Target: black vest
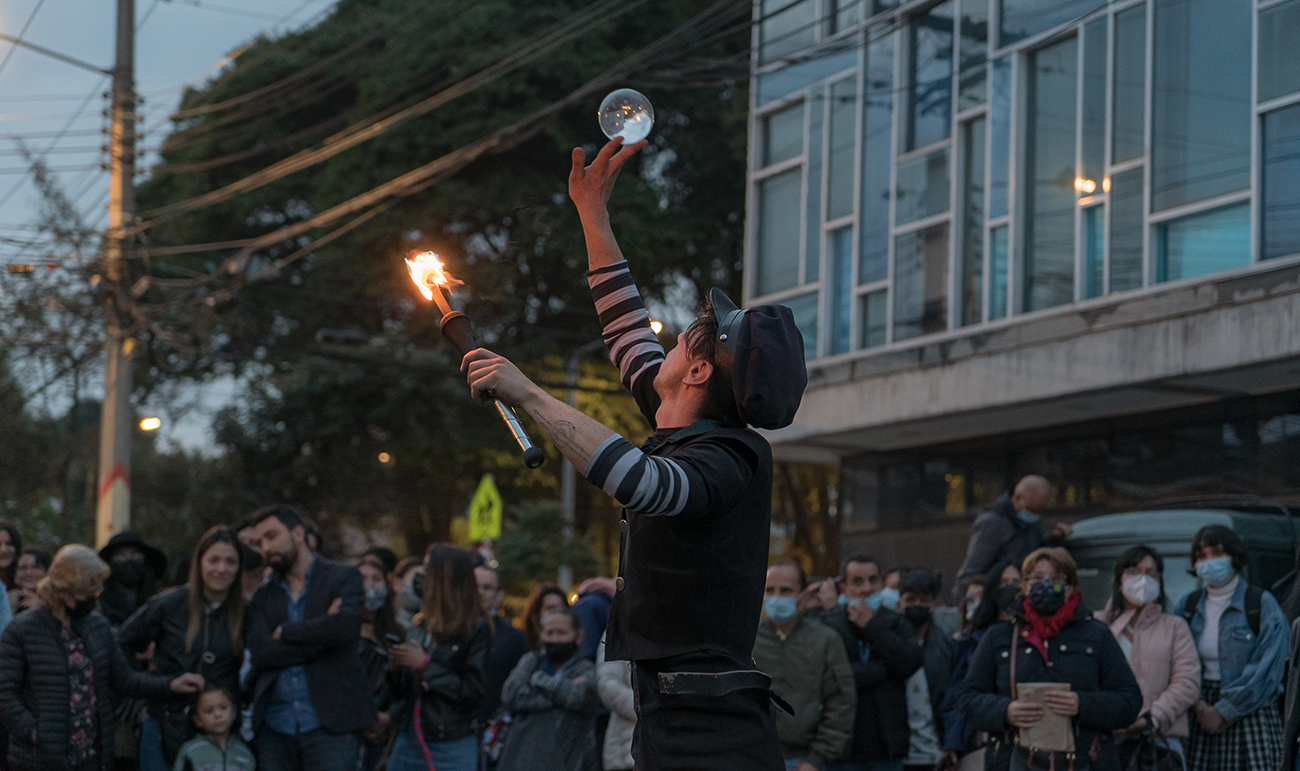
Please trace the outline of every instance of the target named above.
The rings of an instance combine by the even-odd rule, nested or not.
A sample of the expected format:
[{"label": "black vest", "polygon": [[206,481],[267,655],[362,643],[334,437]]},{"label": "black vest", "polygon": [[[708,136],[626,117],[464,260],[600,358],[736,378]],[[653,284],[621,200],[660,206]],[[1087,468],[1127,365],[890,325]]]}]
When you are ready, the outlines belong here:
[{"label": "black vest", "polygon": [[[706,437],[738,444],[757,460],[752,480],[729,509],[700,515],[648,516],[623,510],[619,575],[607,631],[606,656],[608,660],[653,660],[699,651],[723,652],[743,661],[750,661],[759,622],[769,550],[773,465],[769,443],[754,430],[719,428],[713,421],[702,421],[679,431],[661,443],[651,439],[642,449],[649,455],[671,458],[690,443]],[[736,481],[713,478],[710,483],[735,486]]]}]

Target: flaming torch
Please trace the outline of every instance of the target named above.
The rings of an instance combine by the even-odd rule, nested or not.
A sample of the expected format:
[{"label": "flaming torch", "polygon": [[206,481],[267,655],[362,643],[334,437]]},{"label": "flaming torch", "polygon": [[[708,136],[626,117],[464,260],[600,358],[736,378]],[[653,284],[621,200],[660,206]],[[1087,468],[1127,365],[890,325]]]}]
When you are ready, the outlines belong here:
[{"label": "flaming torch", "polygon": [[[462,356],[479,347],[469,320],[464,314],[451,309],[446,289],[455,282],[445,271],[437,254],[430,251],[405,259],[413,281],[425,298],[435,302],[441,314],[440,327],[442,334]],[[536,468],[542,465],[545,459],[544,452],[533,444],[512,408],[494,398],[493,403],[523,452],[523,458],[527,468]]]}]

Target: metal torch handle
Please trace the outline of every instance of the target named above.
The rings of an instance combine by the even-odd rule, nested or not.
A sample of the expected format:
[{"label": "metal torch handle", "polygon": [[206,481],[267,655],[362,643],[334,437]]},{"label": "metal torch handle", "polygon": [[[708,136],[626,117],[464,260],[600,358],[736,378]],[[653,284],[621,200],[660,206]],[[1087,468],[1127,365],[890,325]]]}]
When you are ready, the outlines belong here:
[{"label": "metal torch handle", "polygon": [[545,456],[543,451],[535,446],[526,432],[513,409],[499,400],[494,398],[493,402],[497,410],[523,452],[523,457],[528,468],[537,468],[542,465]]}]

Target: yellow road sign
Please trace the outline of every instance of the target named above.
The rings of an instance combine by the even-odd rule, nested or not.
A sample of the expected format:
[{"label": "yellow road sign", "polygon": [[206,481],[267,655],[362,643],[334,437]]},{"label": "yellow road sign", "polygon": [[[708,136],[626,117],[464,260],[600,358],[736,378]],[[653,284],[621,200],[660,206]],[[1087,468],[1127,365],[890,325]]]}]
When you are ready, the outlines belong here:
[{"label": "yellow road sign", "polygon": [[489,473],[484,475],[469,507],[469,539],[476,542],[485,539],[497,539],[501,537],[503,505],[501,496],[495,482],[493,475]]}]

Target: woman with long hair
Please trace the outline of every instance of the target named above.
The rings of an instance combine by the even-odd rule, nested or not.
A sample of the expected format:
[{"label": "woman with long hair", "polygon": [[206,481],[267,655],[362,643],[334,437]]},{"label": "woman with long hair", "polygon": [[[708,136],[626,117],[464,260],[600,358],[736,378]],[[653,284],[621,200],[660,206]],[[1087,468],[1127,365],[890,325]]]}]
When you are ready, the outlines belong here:
[{"label": "woman with long hair", "polygon": [[18,559],[23,549],[23,544],[21,536],[15,527],[5,519],[0,518],[0,581],[8,591],[15,588],[15,577]]},{"label": "woman with long hair", "polygon": [[531,594],[527,602],[524,614],[524,630],[530,650],[536,651],[540,649],[541,641],[541,620],[543,615],[569,607],[568,597],[559,587],[552,584],[542,583],[537,586]]},{"label": "woman with long hair", "polygon": [[427,771],[431,766],[441,771],[474,771],[477,767],[478,746],[475,716],[485,696],[485,672],[490,640],[490,630],[483,616],[474,573],[474,557],[468,552],[448,545],[434,545],[425,557],[422,607],[407,632],[407,643],[390,647],[389,656],[393,674],[390,678],[394,699],[401,704],[391,713],[400,716],[397,735],[387,765],[388,771]]},{"label": "woman with long hair", "polygon": [[1109,626],[1126,657],[1143,694],[1142,714],[1133,725],[1115,734],[1122,759],[1128,759],[1139,751],[1145,737],[1181,757],[1183,753],[1182,740],[1188,736],[1187,711],[1197,700],[1201,684],[1200,662],[1191,632],[1183,618],[1165,613],[1167,602],[1163,579],[1164,561],[1158,553],[1143,544],[1126,550],[1116,561],[1111,599],[1097,617]]},{"label": "woman with long hair", "polygon": [[[159,674],[173,676],[185,672],[198,672],[208,681],[238,694],[244,647],[244,600],[241,581],[244,548],[230,528],[217,526],[207,531],[200,539],[193,553],[188,582],[152,597],[119,628],[118,640],[127,652],[142,653],[154,644],[154,667]],[[148,718],[156,722],[161,733],[162,756],[170,768],[180,747],[194,735],[194,728],[183,703],[157,698],[148,704]]]},{"label": "woman with long hair", "polygon": [[8,595],[12,612],[14,616],[39,606],[40,600],[36,590],[39,583],[48,573],[52,558],[48,552],[29,547],[23,551],[18,560],[15,576],[15,587],[9,590]]},{"label": "woman with long hair", "polygon": [[1289,633],[1286,619],[1273,595],[1252,585],[1241,575],[1250,558],[1238,535],[1223,525],[1209,525],[1198,530],[1191,548],[1191,570],[1203,586],[1179,602],[1174,613],[1187,620],[1200,657],[1201,679],[1200,699],[1194,702],[1186,751],[1189,771],[1264,771],[1276,768],[1283,747],[1284,732],[1276,702],[1283,689],[1282,680],[1288,655]]},{"label": "woman with long hair", "polygon": [[43,606],[16,617],[0,638],[0,718],[10,734],[8,757],[10,771],[109,771],[115,762],[114,706],[122,696],[161,700],[169,694],[193,694],[203,689],[204,677],[191,673],[160,677],[133,670],[105,617],[93,610],[110,568],[88,547],[77,544],[62,547],[54,558],[48,575],[39,586]]},{"label": "woman with long hair", "polygon": [[[1130,727],[1139,716],[1143,695],[1113,635],[1082,603],[1076,562],[1064,548],[1041,548],[1031,553],[1021,566],[1023,600],[1014,610],[1013,622],[999,622],[987,630],[973,655],[960,704],[971,727],[988,732],[995,742],[986,748],[985,769],[1066,769],[1086,765],[1088,771],[1119,771],[1120,765],[1112,732]],[[1061,747],[1044,748],[1019,741],[1016,732],[1032,728],[1050,714],[1057,723],[1064,717],[1074,744],[1073,752]],[[1066,683],[1069,689],[1045,691],[1038,700],[1024,693],[1023,684]]]},{"label": "woman with long hair", "polygon": [[404,639],[405,631],[395,620],[394,605],[384,564],[378,556],[367,554],[356,565],[362,576],[365,595],[358,652],[370,683],[372,693],[380,719],[364,733],[362,771],[374,771],[386,748],[391,719],[389,712],[388,648],[394,640]]}]

